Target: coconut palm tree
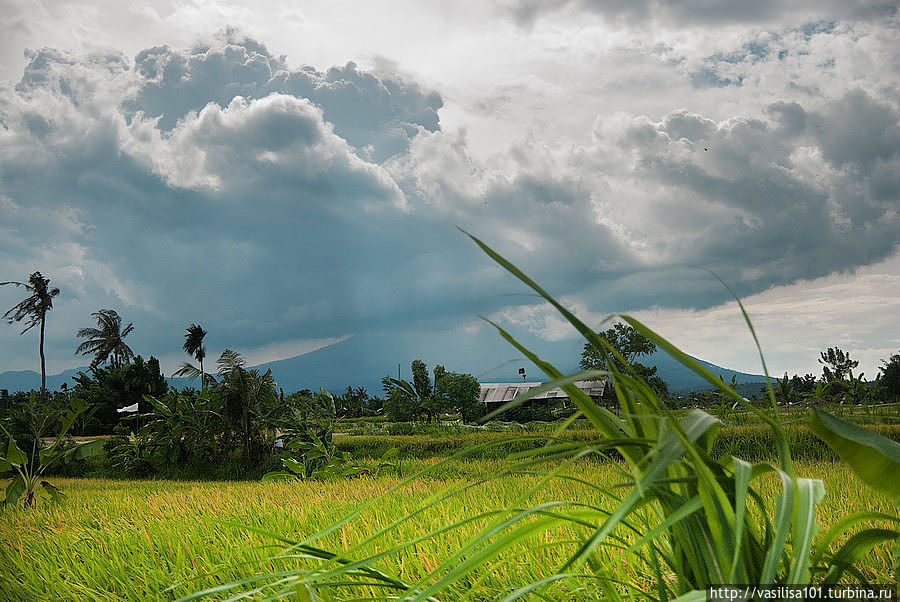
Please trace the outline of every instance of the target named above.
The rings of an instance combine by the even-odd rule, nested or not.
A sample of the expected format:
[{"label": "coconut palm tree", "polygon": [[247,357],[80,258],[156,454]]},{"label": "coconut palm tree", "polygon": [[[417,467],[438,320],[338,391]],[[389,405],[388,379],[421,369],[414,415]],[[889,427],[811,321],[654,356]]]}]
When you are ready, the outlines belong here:
[{"label": "coconut palm tree", "polygon": [[277,403],[276,385],[270,369],[262,373],[255,369],[247,369],[245,359],[237,352],[226,348],[217,361],[220,378],[219,390],[222,392],[225,414],[236,427],[242,443],[244,461],[249,463],[251,451],[260,431],[257,427],[266,422],[268,416]]},{"label": "coconut palm tree", "polygon": [[192,324],[186,329],[185,340],[183,347],[184,351],[195,358],[199,363],[199,369],[190,363],[184,362],[179,369],[172,375],[178,377],[188,377],[191,381],[199,376],[201,380],[201,390],[205,389],[208,380],[214,381],[211,376],[204,373],[203,362],[206,352],[203,344],[203,340],[207,333],[199,324]]},{"label": "coconut palm tree", "polygon": [[41,369],[41,391],[46,391],[46,374],[44,348],[45,321],[47,312],[53,307],[53,298],[60,293],[60,289],[48,287],[50,280],[44,277],[37,271],[31,274],[27,283],[12,281],[2,282],[0,285],[13,285],[23,287],[30,293],[28,297],[7,311],[3,316],[9,324],[26,320],[26,328],[19,334],[23,334],[36,325],[40,324],[39,350]]},{"label": "coconut palm tree", "polygon": [[75,352],[84,355],[94,354],[94,359],[91,364],[92,369],[105,362],[109,361],[112,367],[117,369],[133,360],[134,354],[128,345],[124,342],[124,338],[134,330],[132,322],[122,329],[122,320],[115,310],[102,309],[91,314],[97,321],[99,328],[83,328],[77,331],[77,337],[89,339],[79,345]]}]

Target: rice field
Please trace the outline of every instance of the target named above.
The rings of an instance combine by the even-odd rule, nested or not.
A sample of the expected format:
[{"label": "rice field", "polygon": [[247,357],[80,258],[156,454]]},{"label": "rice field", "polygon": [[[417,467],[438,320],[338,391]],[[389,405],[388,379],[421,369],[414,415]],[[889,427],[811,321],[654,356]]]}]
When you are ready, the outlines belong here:
[{"label": "rice field", "polygon": [[[234,525],[245,525],[297,539],[311,535],[399,482],[395,474],[324,482],[259,483],[253,482],[127,481],[96,479],[57,479],[67,498],[56,506],[43,499],[35,510],[9,509],[0,512],[0,600],[169,600],[198,590],[269,570],[297,565],[298,560],[270,560],[278,548],[273,540]],[[541,534],[527,544],[516,546],[455,585],[454,600],[494,600],[522,585],[548,575],[571,553],[574,531],[568,527]],[[466,483],[501,472],[509,464],[502,460],[481,459],[450,462],[429,478],[417,480],[373,504],[369,510],[328,536],[325,547],[345,549],[420,506],[423,500],[446,487]],[[383,549],[430,532],[463,517],[508,506],[539,479],[531,475],[513,475],[473,487],[419,515],[365,549]],[[896,511],[889,500],[865,487],[843,463],[798,461],[797,474],[823,479],[827,493],[820,507],[819,522],[825,528],[855,510]],[[482,523],[477,521],[404,550],[376,565],[386,573],[409,579],[429,573],[477,532]],[[573,500],[600,505],[611,504],[572,480],[552,480],[527,500],[529,504],[549,500]],[[597,483],[619,483],[618,464],[584,462],[569,469],[569,474]],[[558,599],[595,599],[598,592],[592,583],[575,580],[558,583],[547,593]],[[876,548],[864,564],[872,576],[887,578],[893,558],[885,547]],[[636,566],[616,561],[617,549],[605,549],[603,556],[623,579],[640,583],[645,579]],[[350,594],[349,590],[319,590],[318,595],[325,600]],[[404,470],[416,470],[437,460],[406,460]],[[777,486],[773,480],[763,486],[773,497]]]}]

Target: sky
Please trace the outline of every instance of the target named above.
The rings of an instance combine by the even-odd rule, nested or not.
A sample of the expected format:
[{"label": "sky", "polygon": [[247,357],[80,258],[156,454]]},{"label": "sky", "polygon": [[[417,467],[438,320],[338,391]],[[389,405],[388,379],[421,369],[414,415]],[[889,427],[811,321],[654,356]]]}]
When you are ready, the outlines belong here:
[{"label": "sky", "polygon": [[[507,0],[436,2],[149,2],[0,0],[0,280],[23,280],[38,269],[61,289],[47,324],[48,373],[83,365],[74,334],[100,308],[113,308],[136,327],[128,341],[138,354],[158,356],[168,372],[186,357],[180,351],[185,326],[196,321],[207,328],[209,356],[226,347],[241,350],[252,363],[288,358],[357,336],[407,332],[441,337],[442,357],[424,358],[454,368],[483,338],[480,314],[548,343],[577,338],[575,332],[460,233],[459,227],[486,241],[598,329],[610,312],[631,312],[688,352],[730,369],[759,373],[759,358],[730,291],[706,270],[714,271],[745,302],[773,373],[820,373],[818,351],[842,346],[872,378],[881,360],[900,350],[900,25],[895,3],[826,0],[732,1]],[[36,369],[36,333],[4,325],[0,331],[0,370]],[[0,309],[22,298],[18,289],[1,287]]]}]

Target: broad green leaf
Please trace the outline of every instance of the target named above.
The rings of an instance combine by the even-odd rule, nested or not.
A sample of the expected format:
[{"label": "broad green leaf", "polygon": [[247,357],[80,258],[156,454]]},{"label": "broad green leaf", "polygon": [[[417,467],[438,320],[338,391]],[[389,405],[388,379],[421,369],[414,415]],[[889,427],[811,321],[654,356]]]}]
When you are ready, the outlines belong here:
[{"label": "broad green leaf", "polygon": [[769,545],[761,572],[760,585],[774,584],[778,565],[785,547],[787,536],[790,530],[793,513],[794,497],[794,483],[790,476],[782,470],[777,471],[782,481],[782,494],[777,497],[777,507],[775,520],[773,524],[775,531],[773,540]]},{"label": "broad green leaf", "polygon": [[13,466],[20,467],[27,463],[27,457],[23,451],[19,449],[15,440],[11,435],[8,440],[6,452],[4,459]]},{"label": "broad green leaf", "polygon": [[262,476],[260,479],[260,482],[266,482],[283,481],[295,479],[296,475],[292,473],[284,471],[270,471]]},{"label": "broad green leaf", "polygon": [[286,458],[282,460],[283,466],[293,473],[302,477],[305,473],[305,468],[303,464],[296,460],[291,458]]},{"label": "broad green leaf", "polygon": [[25,482],[21,476],[16,476],[8,485],[6,491],[5,504],[10,505],[14,505],[24,493],[26,490]]},{"label": "broad green leaf", "polygon": [[100,451],[106,442],[102,439],[97,439],[80,445],[76,448],[75,459],[84,459]]},{"label": "broad green leaf", "polygon": [[39,449],[38,453],[38,457],[41,465],[47,465],[49,461],[57,451],[55,446],[50,447],[46,447]]},{"label": "broad green leaf", "polygon": [[862,511],[851,514],[845,517],[833,525],[819,540],[815,549],[815,554],[812,562],[814,566],[818,565],[820,561],[826,554],[833,541],[838,538],[849,532],[850,528],[860,523],[867,523],[873,521],[881,521],[890,522],[900,525],[900,517],[894,516],[879,512],[873,511]]},{"label": "broad green leaf", "polygon": [[79,397],[73,397],[70,402],[73,410],[80,413],[87,409],[87,402],[83,398]]},{"label": "broad green leaf", "polygon": [[[735,494],[735,506],[734,547],[728,579],[731,583],[738,582],[738,568],[741,564],[739,560],[741,552],[745,524],[746,500],[750,483],[752,478],[753,468],[749,463],[731,456],[731,467],[733,471]],[[741,577],[746,581],[747,574],[742,574]]]},{"label": "broad green leaf", "polygon": [[856,474],[871,487],[888,495],[900,504],[900,444],[878,434],[842,420],[822,410],[815,409],[810,417],[809,428],[844,460],[848,463]]},{"label": "broad green leaf", "polygon": [[41,481],[40,484],[43,488],[50,496],[53,503],[58,503],[62,501],[65,495],[56,487],[47,481]]},{"label": "broad green leaf", "polygon": [[[74,459],[77,449],[76,447],[70,447],[65,450],[62,456],[64,463],[68,464]],[[42,464],[46,466],[49,463],[42,458]]]}]

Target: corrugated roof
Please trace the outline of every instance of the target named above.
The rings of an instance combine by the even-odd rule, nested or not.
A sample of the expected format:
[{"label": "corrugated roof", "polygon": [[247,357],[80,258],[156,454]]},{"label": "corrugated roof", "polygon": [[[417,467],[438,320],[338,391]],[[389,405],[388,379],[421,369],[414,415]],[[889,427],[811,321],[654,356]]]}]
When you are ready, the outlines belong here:
[{"label": "corrugated roof", "polygon": [[[526,392],[543,384],[542,382],[513,382],[509,383],[480,383],[480,401],[487,403],[505,403]],[[605,381],[578,381],[573,384],[593,398],[598,398],[602,396],[606,385]],[[558,387],[538,394],[532,398],[537,400],[548,399],[568,398],[567,394]]]}]

